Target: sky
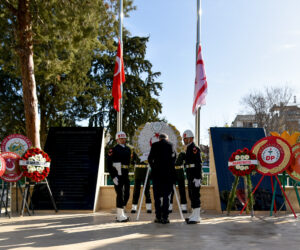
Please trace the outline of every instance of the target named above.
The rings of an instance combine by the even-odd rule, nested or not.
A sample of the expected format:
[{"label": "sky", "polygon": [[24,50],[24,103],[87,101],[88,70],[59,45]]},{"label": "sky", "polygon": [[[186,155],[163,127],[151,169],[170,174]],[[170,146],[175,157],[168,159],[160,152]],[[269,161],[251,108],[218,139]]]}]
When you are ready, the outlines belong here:
[{"label": "sky", "polygon": [[[246,113],[245,108],[241,102],[242,97],[254,90],[262,90],[266,87],[274,87],[287,86],[293,89],[300,104],[300,0],[202,0],[201,33],[201,45],[208,85],[208,94],[206,98],[206,105],[201,108],[200,125],[200,144],[209,144],[209,138],[208,131],[210,127],[223,127],[226,123],[230,126],[236,115]],[[195,118],[192,114],[192,108],[195,74],[196,46],[197,0],[134,0],[137,10],[130,13],[130,17],[124,19],[124,26],[130,31],[132,36],[149,36],[146,58],[153,64],[153,71],[158,71],[162,74],[157,80],[164,84],[159,99],[163,106],[161,117],[165,117],[169,123],[175,126],[181,133],[186,129],[195,130]]]}]

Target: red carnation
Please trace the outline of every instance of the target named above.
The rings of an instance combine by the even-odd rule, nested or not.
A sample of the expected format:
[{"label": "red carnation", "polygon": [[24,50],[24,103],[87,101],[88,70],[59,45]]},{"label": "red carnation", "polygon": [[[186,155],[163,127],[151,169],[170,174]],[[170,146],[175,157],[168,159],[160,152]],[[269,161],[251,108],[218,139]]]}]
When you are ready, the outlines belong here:
[{"label": "red carnation", "polygon": [[244,153],[248,154],[249,153],[249,149],[248,148],[244,148],[243,151]]}]

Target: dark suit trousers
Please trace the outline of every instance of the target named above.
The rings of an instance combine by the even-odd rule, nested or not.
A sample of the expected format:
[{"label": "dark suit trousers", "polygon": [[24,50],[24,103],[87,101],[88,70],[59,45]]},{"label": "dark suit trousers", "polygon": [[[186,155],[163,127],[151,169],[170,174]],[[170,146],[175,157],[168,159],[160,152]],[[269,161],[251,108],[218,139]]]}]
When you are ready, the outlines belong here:
[{"label": "dark suit trousers", "polygon": [[[153,188],[155,204],[155,208],[156,218],[161,219],[168,219],[169,213],[169,207],[172,189],[173,188],[173,184],[172,182],[168,183],[158,180],[153,179]],[[162,202],[161,200],[162,197]]]}]

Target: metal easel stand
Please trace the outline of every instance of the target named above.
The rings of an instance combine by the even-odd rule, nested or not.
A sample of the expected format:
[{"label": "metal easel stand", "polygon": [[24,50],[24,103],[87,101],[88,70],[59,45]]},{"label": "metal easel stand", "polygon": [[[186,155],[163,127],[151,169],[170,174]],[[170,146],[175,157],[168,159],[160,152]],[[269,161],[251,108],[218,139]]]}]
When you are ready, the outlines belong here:
[{"label": "metal easel stand", "polygon": [[[30,213],[30,211],[27,200],[29,199],[24,198],[24,195],[22,189],[21,183],[22,182],[18,181],[16,183],[16,210],[17,214],[19,211],[19,207],[18,194],[18,189],[20,193],[22,198],[22,203],[21,207],[23,208],[23,203],[25,203],[25,207],[26,205],[28,215],[32,215]],[[21,210],[24,212],[24,209]]]},{"label": "metal easel stand", "polygon": [[143,201],[145,190],[149,175],[150,170],[150,166],[148,164],[147,171],[144,183],[143,188],[142,196],[141,197],[139,206],[137,215],[136,220],[138,221],[139,219],[141,208]]},{"label": "metal easel stand", "polygon": [[[299,206],[300,206],[300,198],[299,193],[297,187],[297,185],[300,183],[296,181],[293,185],[293,187],[295,191]],[[278,211],[281,211],[284,205],[285,205],[285,201],[284,201]],[[274,194],[276,191],[276,187],[277,185],[275,187],[275,191],[273,194],[273,198],[275,201],[275,194]],[[289,198],[292,192],[290,192],[287,196],[287,198]],[[272,206],[271,208],[271,212],[273,211]],[[277,183],[275,180],[276,185]],[[269,214],[271,215],[273,214]]]},{"label": "metal easel stand", "polygon": [[[28,215],[31,215],[30,210],[28,203],[29,202],[31,209],[32,214],[34,214],[34,210],[32,202],[32,197],[30,191],[30,182],[25,180],[25,186],[24,193],[23,195],[22,191],[20,187],[20,191],[23,197],[22,205],[21,216],[25,215],[24,214],[25,207],[26,205]],[[45,182],[35,183],[33,183],[33,185],[37,185],[46,184],[50,197],[51,201],[56,213],[58,212],[58,210],[49,185],[47,179],[48,178],[45,178]]]},{"label": "metal easel stand", "polygon": [[[287,202],[294,215],[295,219],[297,218],[297,217],[293,208],[287,196],[277,175],[274,175],[278,183],[282,193],[284,195],[285,199]],[[262,176],[255,188],[251,194],[253,196],[258,187],[261,183],[263,179],[265,176],[266,175],[262,175]],[[249,201],[249,197],[248,200],[241,211],[240,210],[240,214],[242,214],[247,205]],[[272,198],[272,202],[271,207],[274,203],[274,200]],[[275,181],[275,188],[277,184]],[[273,191],[273,197],[274,195],[275,191],[274,193]]]},{"label": "metal easel stand", "polygon": [[[6,186],[4,181],[3,180],[2,185],[2,189],[0,203],[0,217],[2,213],[2,205],[5,209],[5,215],[11,218],[11,209],[9,213],[8,208],[9,202],[11,203],[11,200],[9,201],[8,198],[11,187],[10,183],[8,182],[6,182]],[[6,197],[4,197],[4,194],[6,190]],[[11,208],[11,204],[10,205],[10,210]]]},{"label": "metal easel stand", "polygon": [[[25,205],[26,206],[28,215],[31,216],[30,210],[27,200],[28,202],[28,198],[29,198],[29,202],[31,203],[30,186],[30,182],[26,180],[26,177],[25,179],[25,183],[24,194],[22,191],[20,184],[18,186],[20,191],[23,198],[21,208],[21,216],[24,216]],[[32,210],[32,214],[34,214],[33,208]]]},{"label": "metal easel stand", "polygon": [[184,221],[185,221],[185,219],[183,215],[181,207],[178,196],[176,189],[176,185],[173,185],[173,189],[176,199],[178,207],[180,214],[181,219]]},{"label": "metal easel stand", "polygon": [[[21,181],[20,180],[16,182],[16,194],[15,192],[16,200],[16,211],[18,214],[19,210],[19,203],[18,194],[20,192],[22,199],[23,202],[24,197],[22,189]],[[27,201],[26,201],[25,205],[29,212],[29,209]],[[18,191],[19,189],[19,192]]]},{"label": "metal easel stand", "polygon": [[48,182],[47,177],[46,179],[45,177],[44,182],[35,183],[35,185],[39,185],[46,184],[47,186],[47,187],[51,201],[56,213],[58,212],[58,211],[53,195]]},{"label": "metal easel stand", "polygon": [[[150,170],[150,166],[148,164],[148,167],[144,183],[143,188],[143,190],[141,198],[139,205],[138,211],[136,219],[138,221],[139,219],[141,208],[143,201],[144,196],[146,187],[146,184],[148,180]],[[177,193],[175,185],[173,185],[173,190],[177,201],[178,207],[180,214],[182,220],[185,220],[183,216],[180,204]]]}]

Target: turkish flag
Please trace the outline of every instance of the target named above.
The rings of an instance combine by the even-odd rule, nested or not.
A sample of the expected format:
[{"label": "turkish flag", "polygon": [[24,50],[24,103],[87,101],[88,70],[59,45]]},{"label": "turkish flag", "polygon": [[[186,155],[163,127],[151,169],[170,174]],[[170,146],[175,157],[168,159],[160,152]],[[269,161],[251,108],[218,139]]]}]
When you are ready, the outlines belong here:
[{"label": "turkish flag", "polygon": [[116,57],[116,61],[115,65],[113,82],[112,91],[112,95],[114,99],[114,109],[118,112],[120,111],[119,107],[120,99],[122,98],[121,85],[124,81],[125,83],[125,76],[123,59],[122,55],[121,44],[120,39],[118,43],[118,48]]},{"label": "turkish flag", "polygon": [[199,107],[205,104],[206,104],[206,102],[205,98],[207,94],[207,85],[206,76],[204,68],[204,62],[202,56],[201,49],[201,45],[199,45],[197,57],[196,68],[196,76],[194,90],[194,95],[193,106],[192,111],[194,115],[195,115]]}]

